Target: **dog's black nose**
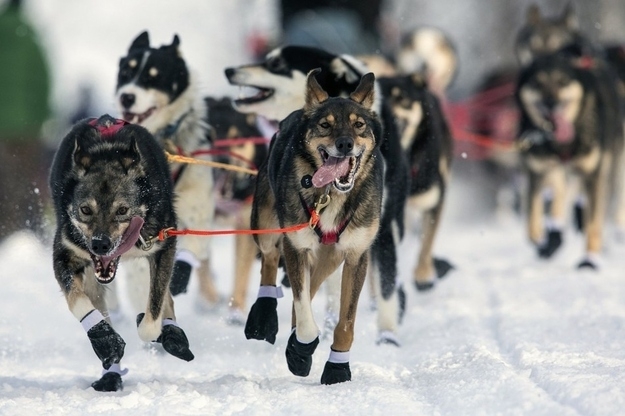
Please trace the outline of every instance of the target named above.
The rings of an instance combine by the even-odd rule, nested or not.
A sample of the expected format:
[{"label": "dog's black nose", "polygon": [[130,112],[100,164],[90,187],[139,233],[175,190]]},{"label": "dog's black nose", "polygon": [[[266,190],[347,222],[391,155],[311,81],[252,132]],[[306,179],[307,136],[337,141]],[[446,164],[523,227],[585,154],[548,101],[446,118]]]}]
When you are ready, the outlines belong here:
[{"label": "dog's black nose", "polygon": [[92,252],[97,255],[104,255],[108,253],[111,249],[112,243],[109,237],[104,235],[101,235],[92,237],[91,246]]},{"label": "dog's black nose", "polygon": [[127,109],[131,107],[135,102],[135,98],[136,98],[134,94],[130,94],[124,93],[120,95],[120,101],[123,107]]},{"label": "dog's black nose", "polygon": [[352,137],[342,136],[344,137],[339,137],[336,141],[336,147],[339,152],[343,155],[347,155],[348,153],[352,151],[354,145],[354,141]]},{"label": "dog's black nose", "polygon": [[224,71],[227,78],[230,79],[235,73],[235,69],[233,68],[226,68]]}]

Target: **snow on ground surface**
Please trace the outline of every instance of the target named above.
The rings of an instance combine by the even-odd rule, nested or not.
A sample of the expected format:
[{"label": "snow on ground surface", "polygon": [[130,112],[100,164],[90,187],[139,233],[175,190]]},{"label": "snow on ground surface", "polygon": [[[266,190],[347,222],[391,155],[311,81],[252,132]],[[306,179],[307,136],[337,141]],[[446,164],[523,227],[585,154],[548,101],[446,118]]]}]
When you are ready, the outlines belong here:
[{"label": "snow on ground surface", "polygon": [[[130,369],[123,392],[99,393],[88,387],[99,375],[101,367],[79,323],[70,315],[52,272],[50,247],[25,234],[14,235],[0,247],[1,278],[0,307],[0,415],[170,414],[192,415],[277,414],[324,415],[329,414],[504,415],[621,415],[625,404],[625,289],[623,247],[610,242],[601,273],[575,271],[574,266],[581,256],[582,238],[569,230],[562,250],[550,261],[540,261],[525,239],[522,220],[462,222],[451,216],[442,229],[435,251],[455,263],[456,269],[430,293],[417,293],[409,282],[419,240],[411,233],[401,246],[401,275],[408,292],[408,311],[399,332],[402,348],[375,345],[376,325],[366,286],[361,297],[351,358],[353,381],[326,387],[319,382],[331,341],[323,340],[315,353],[311,374],[306,379],[290,375],[284,357],[290,322],[290,290],[279,302],[280,330],[275,345],[245,339],[242,328],[225,324],[226,306],[208,313],[196,310],[197,283],[193,280],[189,292],[176,298],[178,321],[187,333],[196,359],[189,364],[141,343],[133,325],[134,314],[124,296],[123,275],[119,276],[124,318],[116,327],[128,344],[122,364]],[[231,286],[233,245],[231,237],[218,237],[213,243],[220,291],[227,297]],[[322,323],[325,298],[321,294],[314,302],[318,324]],[[249,302],[253,303],[260,269],[257,263],[250,285]],[[449,206],[462,207],[462,192],[456,192]]]},{"label": "snow on ground surface", "polygon": [[[488,216],[456,215],[482,196],[454,183],[445,221],[436,243],[436,253],[451,260],[457,268],[430,293],[416,293],[410,281],[419,241],[410,233],[401,247],[400,273],[408,293],[408,311],[398,334],[403,347],[376,346],[375,312],[371,310],[366,286],[361,299],[351,357],[353,381],[328,387],[318,383],[330,349],[330,340],[320,342],[309,378],[291,376],[283,357],[290,326],[290,291],[279,302],[280,330],[275,345],[245,339],[242,328],[226,325],[226,305],[211,313],[196,311],[197,281],[192,281],[189,293],[176,298],[177,319],[187,334],[196,359],[188,364],[140,342],[127,299],[123,298],[123,320],[115,326],[128,344],[122,365],[130,369],[123,392],[99,393],[89,387],[102,369],[80,324],[72,316],[53,276],[50,245],[20,233],[0,244],[0,415],[229,415],[233,414],[362,415],[612,415],[623,414],[625,403],[625,261],[624,248],[608,237],[602,272],[577,272],[574,267],[581,257],[583,244],[581,237],[567,230],[564,248],[550,261],[539,261],[527,241],[522,220],[515,218],[500,222]],[[95,82],[100,106],[111,109],[117,62],[138,32],[148,27],[157,45],[171,40],[172,32],[180,33],[185,54],[204,74],[203,91],[225,93],[223,67],[244,62],[240,28],[246,24],[237,18],[238,2],[220,2],[220,10],[196,3],[197,9],[168,8],[170,1],[151,2],[149,16],[143,2],[114,1],[101,8],[78,0],[32,1],[31,15],[41,28],[53,62],[56,102],[74,101],[79,82]],[[227,297],[232,286],[233,246],[231,237],[219,237],[214,240],[215,270],[222,295]],[[259,275],[258,263],[250,283],[249,305],[253,302]],[[320,295],[314,302],[318,324],[323,320],[324,298]],[[119,272],[120,293],[124,294],[123,274]],[[478,183],[469,175],[464,183]]]}]

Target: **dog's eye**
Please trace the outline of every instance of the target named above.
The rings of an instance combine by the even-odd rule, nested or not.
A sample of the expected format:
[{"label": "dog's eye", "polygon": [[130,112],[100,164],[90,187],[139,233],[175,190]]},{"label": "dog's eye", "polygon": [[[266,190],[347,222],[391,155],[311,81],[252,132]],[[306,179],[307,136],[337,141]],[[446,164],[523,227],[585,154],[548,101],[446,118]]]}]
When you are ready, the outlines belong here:
[{"label": "dog's eye", "polygon": [[356,121],[354,124],[354,127],[358,129],[359,129],[365,126],[365,123],[364,123],[360,121]]},{"label": "dog's eye", "polygon": [[90,207],[86,206],[81,206],[80,209],[81,213],[85,215],[92,215],[93,213],[92,209]]},{"label": "dog's eye", "polygon": [[269,70],[276,71],[281,71],[279,70],[283,69],[283,63],[280,59],[276,58],[272,59],[271,59],[267,62],[267,66]]},{"label": "dog's eye", "polygon": [[126,215],[128,211],[128,207],[119,207],[117,210],[116,215]]},{"label": "dog's eye", "polygon": [[332,126],[327,122],[323,122],[319,124],[319,128],[320,127],[323,129],[328,129]]}]

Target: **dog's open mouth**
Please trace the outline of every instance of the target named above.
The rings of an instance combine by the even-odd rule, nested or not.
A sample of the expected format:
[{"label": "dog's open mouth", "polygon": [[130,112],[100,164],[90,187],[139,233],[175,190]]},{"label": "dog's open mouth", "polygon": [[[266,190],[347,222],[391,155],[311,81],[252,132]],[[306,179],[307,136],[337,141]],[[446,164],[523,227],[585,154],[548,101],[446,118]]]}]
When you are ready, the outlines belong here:
[{"label": "dog's open mouth", "polygon": [[[235,105],[242,105],[251,104],[263,101],[269,98],[274,94],[275,90],[273,89],[255,86],[249,85],[240,85],[240,89],[239,96],[235,101]],[[250,92],[251,96],[246,94],[250,88],[254,90]]]},{"label": "dog's open mouth", "polygon": [[312,180],[313,184],[317,189],[332,183],[337,190],[341,192],[348,192],[353,188],[355,176],[360,164],[362,155],[345,157],[337,157],[331,156],[323,149],[318,149],[323,161],[323,165],[317,169],[313,176]]},{"label": "dog's open mouth", "polygon": [[96,280],[101,284],[110,284],[115,278],[119,261],[122,255],[132,248],[137,241],[144,222],[141,217],[135,216],[131,220],[118,245],[107,255],[101,256],[90,253],[94,267]]},{"label": "dog's open mouth", "polygon": [[124,111],[122,115],[124,120],[131,123],[135,124],[139,124],[142,122],[154,113],[157,109],[155,106],[150,108],[146,111],[145,112],[140,114],[134,113],[128,111]]}]

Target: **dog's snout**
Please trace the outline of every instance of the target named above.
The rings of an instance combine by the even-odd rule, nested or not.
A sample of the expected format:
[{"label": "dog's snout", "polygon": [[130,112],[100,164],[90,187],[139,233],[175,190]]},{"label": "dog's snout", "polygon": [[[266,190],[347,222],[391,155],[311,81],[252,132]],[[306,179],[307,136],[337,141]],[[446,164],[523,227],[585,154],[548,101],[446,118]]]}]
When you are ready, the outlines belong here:
[{"label": "dog's snout", "polygon": [[94,236],[91,241],[91,248],[93,253],[97,255],[104,255],[108,253],[111,249],[112,243],[109,237],[105,235],[101,235],[97,236]]},{"label": "dog's snout", "polygon": [[229,79],[234,76],[235,72],[235,69],[233,68],[226,68],[224,71],[227,78]]},{"label": "dog's snout", "polygon": [[131,107],[135,102],[136,98],[134,94],[123,93],[120,97],[120,101],[122,106],[127,109]]},{"label": "dog's snout", "polygon": [[336,141],[336,147],[339,152],[343,155],[347,155],[350,151],[351,152],[354,146],[354,142],[353,138],[345,136],[341,136],[343,137],[339,137]]}]

